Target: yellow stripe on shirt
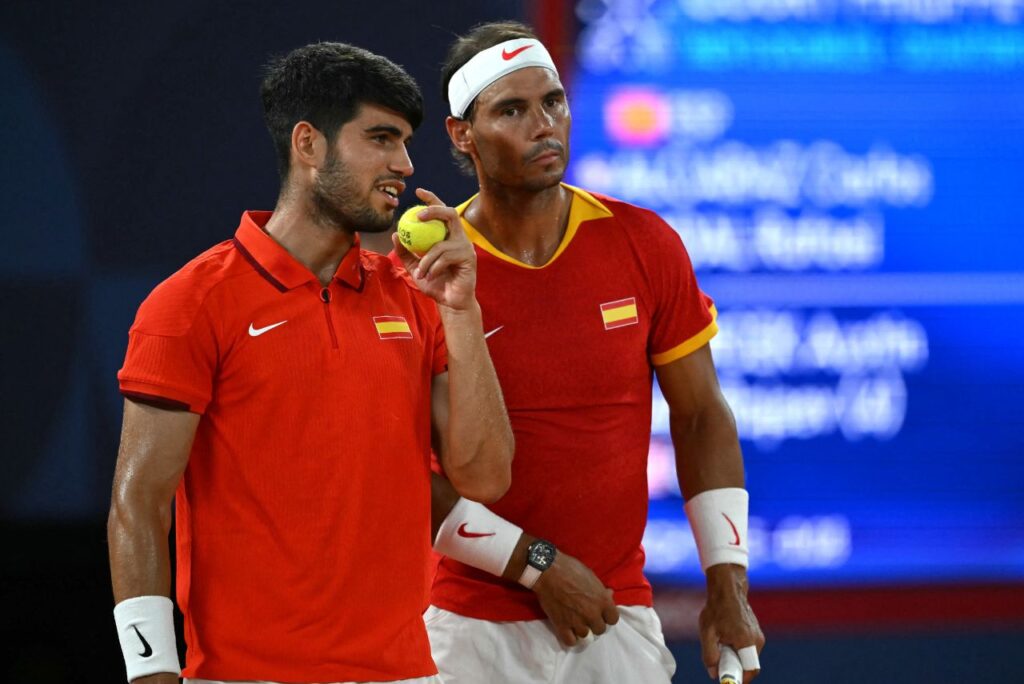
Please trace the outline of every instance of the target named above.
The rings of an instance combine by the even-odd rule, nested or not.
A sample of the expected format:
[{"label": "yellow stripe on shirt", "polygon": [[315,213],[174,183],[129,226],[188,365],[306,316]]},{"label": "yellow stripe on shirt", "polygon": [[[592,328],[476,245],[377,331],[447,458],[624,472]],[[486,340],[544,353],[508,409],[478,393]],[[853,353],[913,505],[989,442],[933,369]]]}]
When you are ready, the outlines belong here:
[{"label": "yellow stripe on shirt", "polygon": [[709,310],[712,316],[712,321],[702,330],[684,342],[664,352],[651,355],[650,359],[653,366],[662,366],[684,357],[700,348],[716,335],[718,331],[717,318],[717,310],[713,305]]}]

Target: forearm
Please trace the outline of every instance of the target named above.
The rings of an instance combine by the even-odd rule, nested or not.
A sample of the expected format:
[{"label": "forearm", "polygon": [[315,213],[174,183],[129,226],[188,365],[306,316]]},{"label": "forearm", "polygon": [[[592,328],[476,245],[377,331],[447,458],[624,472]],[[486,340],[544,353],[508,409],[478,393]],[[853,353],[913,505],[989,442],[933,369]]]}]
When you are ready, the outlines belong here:
[{"label": "forearm", "polygon": [[472,306],[461,310],[440,306],[448,353],[448,415],[446,449],[442,459],[446,474],[459,493],[473,500],[488,502],[497,500],[507,491],[511,478],[510,471],[514,448],[514,441],[498,380],[483,337],[481,311],[475,301]]},{"label": "forearm", "polygon": [[160,509],[115,498],[110,510],[107,529],[111,572],[115,604],[129,598],[140,596],[170,596],[171,576],[168,536],[171,522],[169,505],[165,505]]},{"label": "forearm", "polygon": [[727,404],[723,400],[713,402],[699,412],[685,418],[672,415],[671,420],[671,433],[676,454],[677,474],[684,499],[688,500],[702,492],[718,488],[744,487],[744,468],[734,418]]}]

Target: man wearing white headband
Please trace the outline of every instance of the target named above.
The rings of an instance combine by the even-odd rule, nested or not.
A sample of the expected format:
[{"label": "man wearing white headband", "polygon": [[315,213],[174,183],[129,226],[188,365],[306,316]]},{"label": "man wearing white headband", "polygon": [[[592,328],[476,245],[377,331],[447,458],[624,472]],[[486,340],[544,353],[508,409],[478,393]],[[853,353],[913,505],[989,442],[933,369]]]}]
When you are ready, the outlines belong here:
[{"label": "man wearing white headband", "polygon": [[[453,44],[443,71],[443,90],[452,112],[445,122],[457,160],[478,178],[480,192],[457,208],[478,255],[478,292],[491,354],[500,379],[516,439],[512,486],[505,498],[487,507],[458,498],[440,477],[434,480],[435,549],[442,553],[426,618],[434,657],[446,684],[517,682],[669,682],[675,670],[642,572],[653,371],[668,403],[681,486],[707,580],[708,598],[700,619],[703,660],[715,678],[724,644],[738,652],[745,683],[757,675],[764,638],[747,601],[747,500],[742,459],[733,417],[720,391],[708,343],[717,330],[714,304],[698,287],[687,253],[677,234],[653,212],[563,184],[571,120],[567,98],[550,54],[525,25],[502,23],[479,26]],[[429,256],[419,269],[431,271]]]}]

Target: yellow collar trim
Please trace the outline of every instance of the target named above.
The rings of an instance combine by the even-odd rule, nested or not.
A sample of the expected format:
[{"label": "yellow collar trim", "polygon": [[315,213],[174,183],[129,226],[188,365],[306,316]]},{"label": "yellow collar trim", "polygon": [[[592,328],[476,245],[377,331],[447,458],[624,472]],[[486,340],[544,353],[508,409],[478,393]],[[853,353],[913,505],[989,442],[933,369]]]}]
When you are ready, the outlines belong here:
[{"label": "yellow collar trim", "polygon": [[556,251],[548,262],[540,266],[536,266],[524,263],[502,252],[495,247],[473,226],[465,219],[464,212],[478,194],[474,195],[456,208],[457,212],[462,218],[462,224],[471,241],[485,251],[502,260],[523,268],[535,270],[545,268],[554,262],[565,250],[583,222],[612,216],[612,212],[600,201],[584,190],[562,182],[561,186],[573,192],[573,197],[569,215],[567,229]]}]

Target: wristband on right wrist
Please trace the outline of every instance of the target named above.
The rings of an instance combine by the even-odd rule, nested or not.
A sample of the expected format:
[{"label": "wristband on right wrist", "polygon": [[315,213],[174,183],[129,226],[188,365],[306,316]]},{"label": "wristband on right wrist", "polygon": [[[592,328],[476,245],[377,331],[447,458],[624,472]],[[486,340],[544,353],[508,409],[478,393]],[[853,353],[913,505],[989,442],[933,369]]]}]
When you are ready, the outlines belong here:
[{"label": "wristband on right wrist", "polygon": [[434,543],[434,551],[476,568],[500,577],[509,561],[522,534],[522,529],[510,522],[498,516],[481,504],[460,498],[441,525]]},{"label": "wristband on right wrist", "polygon": [[746,490],[741,488],[719,488],[702,492],[687,501],[684,508],[694,535],[703,572],[713,565],[728,563],[747,567],[749,554],[747,541],[749,496]]},{"label": "wristband on right wrist", "polygon": [[142,677],[164,672],[180,675],[180,671],[173,620],[173,603],[169,598],[161,596],[141,596],[120,601],[114,608],[115,623],[125,663],[128,683]]}]

